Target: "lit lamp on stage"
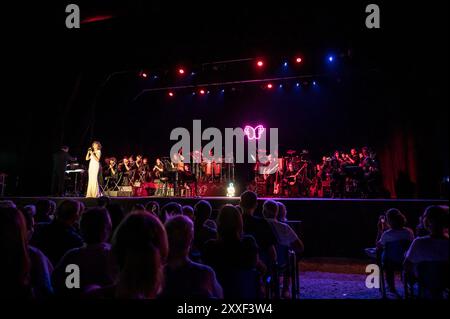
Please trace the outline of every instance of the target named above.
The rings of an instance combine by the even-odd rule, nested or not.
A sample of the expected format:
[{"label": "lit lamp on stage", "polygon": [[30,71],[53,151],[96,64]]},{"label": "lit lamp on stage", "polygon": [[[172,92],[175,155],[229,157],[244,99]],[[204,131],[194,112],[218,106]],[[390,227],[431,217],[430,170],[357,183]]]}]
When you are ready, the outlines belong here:
[{"label": "lit lamp on stage", "polygon": [[233,184],[234,183],[229,183],[229,186],[227,188],[227,197],[234,197],[235,195],[235,188]]}]

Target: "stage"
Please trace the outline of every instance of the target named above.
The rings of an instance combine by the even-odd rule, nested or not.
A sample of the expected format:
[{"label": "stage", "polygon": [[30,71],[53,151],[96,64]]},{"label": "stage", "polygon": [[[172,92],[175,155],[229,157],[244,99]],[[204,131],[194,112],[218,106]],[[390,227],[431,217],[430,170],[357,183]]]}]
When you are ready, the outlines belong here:
[{"label": "stage", "polygon": [[[375,246],[378,216],[389,208],[399,208],[408,219],[408,226],[413,228],[417,225],[419,217],[428,205],[448,205],[448,200],[436,199],[336,199],[314,198],[270,198],[284,203],[288,211],[288,218],[301,233],[301,237],[305,244],[305,256],[312,257],[365,257],[363,248]],[[219,208],[225,204],[239,204],[239,197],[132,197],[111,197],[111,203],[119,203],[126,212],[135,204],[143,204],[155,200],[161,205],[171,201],[175,201],[183,205],[193,205],[200,199],[208,200],[213,207],[215,217]],[[61,197],[9,197],[2,200],[11,199],[19,206],[35,203],[39,199],[46,198],[51,199],[58,203],[67,198]],[[82,201],[87,207],[96,206],[96,199],[69,197]],[[260,198],[257,214],[260,214],[262,204],[266,198]]]}]

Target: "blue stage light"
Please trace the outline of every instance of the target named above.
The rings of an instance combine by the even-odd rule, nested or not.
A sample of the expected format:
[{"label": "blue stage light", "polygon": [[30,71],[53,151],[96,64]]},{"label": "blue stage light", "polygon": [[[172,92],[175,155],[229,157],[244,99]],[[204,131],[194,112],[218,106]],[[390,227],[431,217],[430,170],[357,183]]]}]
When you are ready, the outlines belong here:
[{"label": "blue stage light", "polygon": [[334,58],[331,54],[329,57],[328,55],[328,60],[329,62],[333,62],[334,60]]}]

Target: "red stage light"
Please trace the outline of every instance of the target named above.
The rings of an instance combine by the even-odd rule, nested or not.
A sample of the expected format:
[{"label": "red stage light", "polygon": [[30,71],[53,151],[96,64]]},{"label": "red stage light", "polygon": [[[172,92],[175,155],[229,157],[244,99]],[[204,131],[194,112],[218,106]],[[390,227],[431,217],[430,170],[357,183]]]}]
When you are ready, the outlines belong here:
[{"label": "red stage light", "polygon": [[257,62],[257,66],[260,67],[261,67],[265,64],[264,63],[262,60],[258,60]]},{"label": "red stage light", "polygon": [[146,72],[141,72],[140,75],[142,78],[147,78],[148,76]]},{"label": "red stage light", "polygon": [[173,92],[169,92],[168,94],[171,98],[172,96],[173,98],[174,94]]},{"label": "red stage light", "polygon": [[297,62],[295,63],[301,63],[302,62],[302,58],[301,57],[297,57],[295,61]]},{"label": "red stage light", "polygon": [[206,94],[204,93],[206,92],[202,89],[198,92],[202,95]]},{"label": "red stage light", "polygon": [[184,74],[185,72],[186,71],[182,68],[181,67],[178,71],[179,74]]},{"label": "red stage light", "polygon": [[270,89],[274,86],[270,83],[268,83],[267,86],[268,89]]}]

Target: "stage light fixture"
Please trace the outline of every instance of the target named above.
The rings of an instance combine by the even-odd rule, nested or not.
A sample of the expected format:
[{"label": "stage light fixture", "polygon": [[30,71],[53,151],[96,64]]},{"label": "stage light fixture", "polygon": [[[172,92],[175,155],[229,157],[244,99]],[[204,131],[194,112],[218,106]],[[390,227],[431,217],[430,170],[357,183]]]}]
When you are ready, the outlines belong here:
[{"label": "stage light fixture", "polygon": [[205,93],[205,90],[202,89],[198,92],[202,95],[206,94]]},{"label": "stage light fixture", "polygon": [[279,88],[282,88],[284,86],[281,84],[280,83]]},{"label": "stage light fixture", "polygon": [[173,95],[175,94],[171,91],[167,94],[171,97],[175,96]]},{"label": "stage light fixture", "polygon": [[287,61],[286,63],[285,61],[283,64],[284,67],[287,67],[288,65]]},{"label": "stage light fixture", "polygon": [[300,85],[301,84],[297,82],[296,85],[296,87],[299,87]]},{"label": "stage light fixture", "polygon": [[178,71],[179,74],[183,75],[185,72],[186,71],[182,68],[179,68]]},{"label": "stage light fixture", "polygon": [[329,62],[333,62],[334,60],[334,56],[330,55],[329,57],[328,55],[328,60]]},{"label": "stage light fixture", "polygon": [[302,58],[300,57],[296,57],[295,62],[297,63],[301,63],[302,62]]},{"label": "stage light fixture", "polygon": [[146,78],[148,77],[148,75],[145,71],[141,71],[139,75],[141,76],[139,77]]},{"label": "stage light fixture", "polygon": [[269,89],[272,89],[273,85],[270,83],[269,83],[265,86]]},{"label": "stage light fixture", "polygon": [[264,62],[262,60],[258,60],[257,62],[257,66],[259,67],[263,67],[264,66]]}]

